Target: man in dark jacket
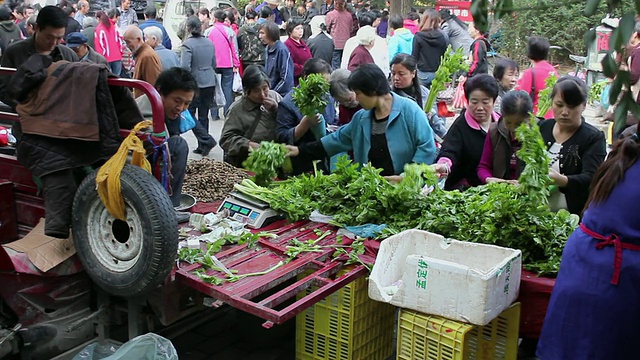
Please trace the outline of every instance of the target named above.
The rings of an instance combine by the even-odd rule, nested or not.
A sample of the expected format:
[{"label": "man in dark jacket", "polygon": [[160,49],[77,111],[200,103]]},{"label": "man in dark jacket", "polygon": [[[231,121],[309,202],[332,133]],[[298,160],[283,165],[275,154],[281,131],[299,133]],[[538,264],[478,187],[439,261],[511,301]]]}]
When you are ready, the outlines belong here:
[{"label": "man in dark jacket", "polygon": [[13,42],[21,39],[21,33],[20,29],[16,25],[16,24],[11,18],[11,10],[7,6],[3,5],[0,8],[0,51],[1,49],[4,55],[6,47]]},{"label": "man in dark jacket", "polygon": [[163,38],[162,39],[162,45],[167,49],[172,50],[172,45],[171,40],[167,32],[162,23],[156,21],[157,11],[154,5],[152,4],[145,9],[144,14],[145,22],[139,25],[140,29],[144,31],[144,29],[151,26],[155,26],[161,29]]},{"label": "man in dark jacket", "polygon": [[67,21],[67,25],[66,29],[65,36],[73,32],[79,32],[83,29],[82,28],[81,24],[77,21],[75,19],[76,9],[71,6],[67,6],[64,10],[68,15]]},{"label": "man in dark jacket", "polygon": [[[54,6],[46,6],[38,13],[36,30],[33,37],[13,43],[4,52],[0,63],[2,67],[16,68],[25,63],[33,55],[38,53],[51,56],[53,61],[63,60],[72,61],[78,61],[77,55],[70,49],[59,44],[64,37],[67,24],[68,14],[63,10]],[[71,221],[71,208],[76,187],[72,169],[44,174],[41,178],[43,186],[43,192],[45,203],[45,235],[66,239],[69,235],[69,228]],[[14,94],[8,94],[7,86],[11,77],[4,76],[4,81],[0,81],[0,99],[5,103],[15,109],[16,103]],[[14,135],[20,140],[22,133],[19,123],[15,123],[13,129]],[[29,154],[21,154],[28,158]]]}]

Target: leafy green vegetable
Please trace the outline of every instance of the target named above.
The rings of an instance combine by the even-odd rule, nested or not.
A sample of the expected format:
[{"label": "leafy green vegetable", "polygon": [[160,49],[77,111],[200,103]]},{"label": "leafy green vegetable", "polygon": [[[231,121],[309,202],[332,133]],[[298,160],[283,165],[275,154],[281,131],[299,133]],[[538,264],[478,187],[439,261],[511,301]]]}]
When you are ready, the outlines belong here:
[{"label": "leafy green vegetable", "polygon": [[461,47],[455,53],[452,49],[451,45],[449,45],[441,59],[440,67],[436,71],[434,80],[432,82],[429,94],[424,109],[426,113],[430,112],[439,92],[445,90],[445,84],[452,81],[451,80],[452,75],[459,71],[467,71],[469,68],[465,61],[466,55]]},{"label": "leafy green vegetable", "polygon": [[602,81],[592,84],[589,91],[588,97],[588,101],[592,104],[596,102],[600,102],[601,97],[605,87],[606,87],[608,83],[605,79],[605,81]]},{"label": "leafy green vegetable", "polygon": [[550,110],[552,105],[552,101],[551,94],[554,86],[557,81],[557,77],[555,73],[551,73],[548,78],[545,79],[545,88],[541,90],[538,94],[538,105],[537,116],[542,117]]},{"label": "leafy green vegetable", "polygon": [[359,257],[359,255],[363,255],[365,252],[364,239],[359,237],[357,237],[350,246],[352,251],[348,251],[343,248],[337,248],[333,255],[334,258],[337,258],[341,256],[345,255],[349,258],[345,263],[345,265],[356,264],[362,265],[366,268],[371,272],[372,268],[372,264],[364,263]]},{"label": "leafy green vegetable", "polygon": [[311,117],[323,112],[328,104],[327,95],[329,91],[329,83],[322,74],[311,74],[301,79],[300,77],[299,86],[295,88],[292,95],[294,104],[298,107],[303,116]]},{"label": "leafy green vegetable", "polygon": [[243,163],[243,167],[254,173],[255,182],[260,185],[268,185],[278,174],[278,170],[284,166],[287,159],[286,155],[288,152],[285,145],[272,142],[261,142],[259,149],[251,149],[249,156]]}]

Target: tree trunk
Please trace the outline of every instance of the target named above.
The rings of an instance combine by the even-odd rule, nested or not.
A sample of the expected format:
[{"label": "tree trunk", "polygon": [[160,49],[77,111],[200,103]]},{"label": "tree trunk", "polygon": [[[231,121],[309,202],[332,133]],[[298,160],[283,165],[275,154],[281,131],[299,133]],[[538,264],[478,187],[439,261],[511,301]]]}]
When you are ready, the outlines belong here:
[{"label": "tree trunk", "polygon": [[398,14],[405,18],[409,12],[412,4],[412,1],[408,0],[392,0],[391,3],[390,14]]}]

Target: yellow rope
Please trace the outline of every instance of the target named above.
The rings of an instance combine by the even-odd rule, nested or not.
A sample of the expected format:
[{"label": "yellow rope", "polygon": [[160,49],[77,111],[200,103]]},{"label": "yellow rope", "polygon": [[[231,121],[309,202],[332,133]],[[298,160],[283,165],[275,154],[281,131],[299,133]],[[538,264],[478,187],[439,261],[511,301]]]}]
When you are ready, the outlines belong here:
[{"label": "yellow rope", "polygon": [[151,166],[149,162],[146,158],[146,152],[143,146],[143,141],[138,138],[136,134],[141,130],[152,126],[152,121],[146,120],[137,124],[120,146],[118,151],[101,167],[97,174],[96,181],[98,193],[104,205],[111,215],[117,219],[126,221],[126,213],[124,201],[121,191],[121,185],[120,176],[126,162],[129,151],[132,151],[132,164],[138,166],[151,173]]}]

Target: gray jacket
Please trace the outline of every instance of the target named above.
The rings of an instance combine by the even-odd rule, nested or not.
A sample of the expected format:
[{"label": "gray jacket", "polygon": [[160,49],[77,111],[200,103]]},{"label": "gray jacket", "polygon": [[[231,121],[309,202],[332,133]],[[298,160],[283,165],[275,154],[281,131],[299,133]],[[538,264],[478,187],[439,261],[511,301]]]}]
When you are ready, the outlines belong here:
[{"label": "gray jacket", "polygon": [[180,66],[180,61],[177,55],[174,51],[168,49],[161,44],[158,44],[154,49],[158,55],[161,61],[163,70],[166,70],[172,67]]},{"label": "gray jacket", "polygon": [[467,29],[465,29],[459,24],[455,20],[451,19],[452,20],[445,21],[441,27],[442,31],[447,35],[454,51],[462,47],[465,55],[469,53],[471,44],[473,40]]},{"label": "gray jacket", "polygon": [[216,69],[215,48],[212,42],[207,37],[190,37],[182,43],[181,48],[182,48],[180,66],[191,71],[197,83],[199,88],[203,88],[215,86],[216,82],[215,67]]}]

